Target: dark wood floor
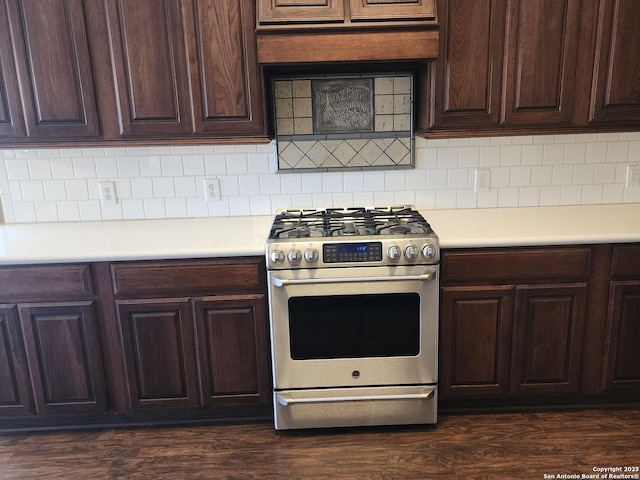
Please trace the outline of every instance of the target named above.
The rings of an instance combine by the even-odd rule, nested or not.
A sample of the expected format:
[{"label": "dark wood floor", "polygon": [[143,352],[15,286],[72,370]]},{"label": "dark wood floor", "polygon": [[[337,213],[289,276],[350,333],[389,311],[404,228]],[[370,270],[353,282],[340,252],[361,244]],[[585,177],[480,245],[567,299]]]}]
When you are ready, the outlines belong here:
[{"label": "dark wood floor", "polygon": [[201,479],[405,479],[541,479],[564,474],[594,474],[594,467],[640,467],[640,410],[584,410],[557,413],[450,415],[441,417],[437,426],[380,428],[294,432],[275,432],[270,424],[124,429],[54,433],[13,433],[0,435],[0,479]]}]

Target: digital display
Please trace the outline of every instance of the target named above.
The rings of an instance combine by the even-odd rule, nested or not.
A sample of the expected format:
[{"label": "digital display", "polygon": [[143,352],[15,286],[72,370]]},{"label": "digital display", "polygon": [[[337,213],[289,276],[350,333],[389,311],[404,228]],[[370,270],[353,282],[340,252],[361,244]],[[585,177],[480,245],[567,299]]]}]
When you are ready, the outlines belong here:
[{"label": "digital display", "polygon": [[364,253],[368,251],[368,244],[338,244],[338,253],[358,253],[362,252]]},{"label": "digital display", "polygon": [[382,259],[382,246],[381,242],[375,242],[357,243],[346,242],[342,243],[323,244],[323,259],[325,263],[342,263],[365,262],[380,262]]}]

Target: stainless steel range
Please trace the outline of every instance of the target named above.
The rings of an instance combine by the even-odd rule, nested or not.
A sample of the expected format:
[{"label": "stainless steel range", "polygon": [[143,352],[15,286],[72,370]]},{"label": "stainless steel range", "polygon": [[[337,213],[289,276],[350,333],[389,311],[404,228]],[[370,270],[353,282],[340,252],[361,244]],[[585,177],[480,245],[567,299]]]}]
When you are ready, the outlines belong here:
[{"label": "stainless steel range", "polygon": [[278,211],[266,245],[269,290],[275,429],[283,429],[350,426],[435,423],[437,418],[437,374],[439,254],[438,238],[422,215],[411,206],[375,208],[333,208]]}]

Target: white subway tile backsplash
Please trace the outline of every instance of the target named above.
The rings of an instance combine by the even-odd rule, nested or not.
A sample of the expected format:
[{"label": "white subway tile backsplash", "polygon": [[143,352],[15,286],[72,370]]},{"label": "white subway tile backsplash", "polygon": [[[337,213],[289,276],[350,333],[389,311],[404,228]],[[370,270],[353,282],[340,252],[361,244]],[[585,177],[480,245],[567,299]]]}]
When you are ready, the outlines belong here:
[{"label": "white subway tile backsplash", "polygon": [[[362,205],[413,204],[420,208],[479,208],[640,202],[640,188],[625,187],[627,164],[640,164],[640,132],[623,133],[446,139],[415,139],[415,169],[343,171],[285,174],[273,173],[273,148],[272,144],[201,146],[0,150],[0,192],[4,221],[8,223],[248,215],[270,215],[278,208]],[[114,180],[119,203],[111,206],[101,205],[98,184],[101,180]],[[208,175],[220,178],[221,201],[205,202],[203,181]],[[489,191],[477,193],[473,191],[475,168],[490,168],[491,186]]]}]

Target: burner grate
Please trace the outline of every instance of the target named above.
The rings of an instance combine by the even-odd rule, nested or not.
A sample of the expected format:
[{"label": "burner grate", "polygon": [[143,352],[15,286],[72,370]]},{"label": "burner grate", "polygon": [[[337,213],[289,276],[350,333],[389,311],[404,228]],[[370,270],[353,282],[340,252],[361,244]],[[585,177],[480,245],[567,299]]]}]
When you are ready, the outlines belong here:
[{"label": "burner grate", "polygon": [[274,221],[269,239],[287,239],[321,237],[348,237],[357,236],[426,234],[432,233],[431,227],[417,210],[410,206],[399,206],[395,207],[371,207],[312,209],[288,209],[279,211]]}]

